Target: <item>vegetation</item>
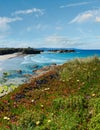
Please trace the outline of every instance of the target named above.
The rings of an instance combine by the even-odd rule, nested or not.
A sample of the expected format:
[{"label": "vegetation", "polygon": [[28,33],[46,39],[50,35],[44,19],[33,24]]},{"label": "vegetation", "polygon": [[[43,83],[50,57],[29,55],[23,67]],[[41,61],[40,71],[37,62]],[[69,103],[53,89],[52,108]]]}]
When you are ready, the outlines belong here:
[{"label": "vegetation", "polygon": [[[39,53],[44,51],[41,49],[36,49],[29,47],[27,48],[0,48],[0,55],[11,54],[21,52],[23,54],[41,54]],[[66,53],[75,52],[75,50],[69,49],[71,50],[63,49],[57,49],[55,50],[49,50],[47,51],[53,52],[62,53]]]},{"label": "vegetation", "polygon": [[8,130],[6,129],[15,130],[69,130],[99,130],[100,128],[100,73],[100,62],[99,58],[95,57],[91,58],[83,59],[77,59],[64,64],[64,65],[56,67],[56,69],[45,74],[44,75],[30,81],[30,83],[24,84],[17,88],[15,90],[4,97],[0,99],[0,130]]},{"label": "vegetation", "polygon": [[28,47],[29,48],[0,48],[0,55],[11,54],[21,52],[23,54],[38,54],[42,51],[37,49],[36,49]]}]

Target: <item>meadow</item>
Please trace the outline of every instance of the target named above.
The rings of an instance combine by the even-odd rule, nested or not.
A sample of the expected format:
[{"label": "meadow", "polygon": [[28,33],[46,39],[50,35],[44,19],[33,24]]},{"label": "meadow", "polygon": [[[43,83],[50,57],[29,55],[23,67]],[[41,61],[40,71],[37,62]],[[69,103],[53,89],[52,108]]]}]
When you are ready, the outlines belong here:
[{"label": "meadow", "polygon": [[39,77],[31,79],[31,81],[18,87],[19,88],[13,87],[16,89],[10,93],[1,98],[0,99],[0,130],[100,130],[100,60],[99,58],[95,56],[96,57],[91,57],[83,59],[76,59],[68,62],[60,66],[56,66],[56,68]]}]

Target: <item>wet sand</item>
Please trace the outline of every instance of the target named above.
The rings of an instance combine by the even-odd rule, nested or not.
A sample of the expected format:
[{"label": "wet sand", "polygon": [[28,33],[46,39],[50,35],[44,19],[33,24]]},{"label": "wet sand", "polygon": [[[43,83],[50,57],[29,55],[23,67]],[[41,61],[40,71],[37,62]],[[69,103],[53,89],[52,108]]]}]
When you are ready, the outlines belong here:
[{"label": "wet sand", "polygon": [[0,60],[5,60],[16,57],[22,54],[20,53],[13,53],[13,54],[1,55],[0,56]]}]

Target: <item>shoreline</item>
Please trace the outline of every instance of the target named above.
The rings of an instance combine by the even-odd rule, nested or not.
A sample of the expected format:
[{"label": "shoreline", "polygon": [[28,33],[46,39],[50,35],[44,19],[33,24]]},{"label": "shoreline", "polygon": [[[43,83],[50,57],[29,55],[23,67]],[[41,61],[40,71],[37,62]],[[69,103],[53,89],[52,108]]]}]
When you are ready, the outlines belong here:
[{"label": "shoreline", "polygon": [[[38,70],[34,71],[34,74],[30,75],[29,82],[24,83],[17,86],[18,87],[22,86],[20,85],[31,83],[32,80],[35,80],[40,78],[43,77],[50,72],[55,70],[58,66],[61,66],[59,65],[49,65],[51,66],[46,66],[40,69],[36,69]],[[2,93],[0,93],[0,98],[4,97],[6,95],[14,90],[14,88],[12,91],[11,87],[8,87],[8,89],[6,92],[4,89]],[[1,86],[0,86],[2,90],[3,88],[2,84]]]},{"label": "shoreline", "polygon": [[0,56],[0,61],[1,61],[13,58],[17,57],[22,55],[22,53],[13,53],[13,54],[1,55]]},{"label": "shoreline", "polygon": [[[27,84],[27,83],[31,83],[32,80],[41,78],[41,77],[44,77],[46,74],[48,74],[49,72],[52,72],[56,70],[56,68],[58,68],[64,64],[58,65],[57,64],[53,64],[49,66],[45,66],[41,68],[41,69],[33,70],[34,74],[31,75],[26,75],[26,76],[31,76],[29,77],[29,81],[26,83]],[[5,91],[4,89],[2,93],[0,93],[0,99],[2,97],[9,93],[9,92],[13,91],[10,89],[10,87],[8,87],[8,91]],[[84,62],[88,62],[91,61],[93,58],[85,58],[85,60],[81,58],[78,59],[78,62],[80,60],[82,62],[84,61]],[[20,87],[20,85],[17,86]],[[3,86],[0,86],[0,87],[3,87]],[[22,84],[21,85],[23,85],[24,83]],[[9,90],[11,90],[11,91],[9,91]],[[16,56],[16,55],[15,55]],[[17,56],[18,56],[18,55]],[[95,58],[95,57],[94,57]],[[1,91],[1,90],[0,90]]]}]

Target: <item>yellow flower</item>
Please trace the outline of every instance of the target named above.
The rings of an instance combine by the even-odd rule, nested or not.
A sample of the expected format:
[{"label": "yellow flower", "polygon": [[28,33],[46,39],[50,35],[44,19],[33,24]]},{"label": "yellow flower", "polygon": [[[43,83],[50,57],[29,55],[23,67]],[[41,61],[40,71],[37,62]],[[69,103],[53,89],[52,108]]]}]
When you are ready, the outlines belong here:
[{"label": "yellow flower", "polygon": [[96,94],[94,93],[92,94],[93,98]]},{"label": "yellow flower", "polygon": [[41,103],[41,107],[43,108],[44,107]]},{"label": "yellow flower", "polygon": [[80,80],[77,80],[78,83]]},{"label": "yellow flower", "polygon": [[52,122],[50,121],[52,120],[48,120],[48,123]]},{"label": "yellow flower", "polygon": [[54,114],[55,113],[51,113],[52,117]]},{"label": "yellow flower", "polygon": [[36,125],[39,125],[40,123],[40,121],[38,121],[37,120]]}]

